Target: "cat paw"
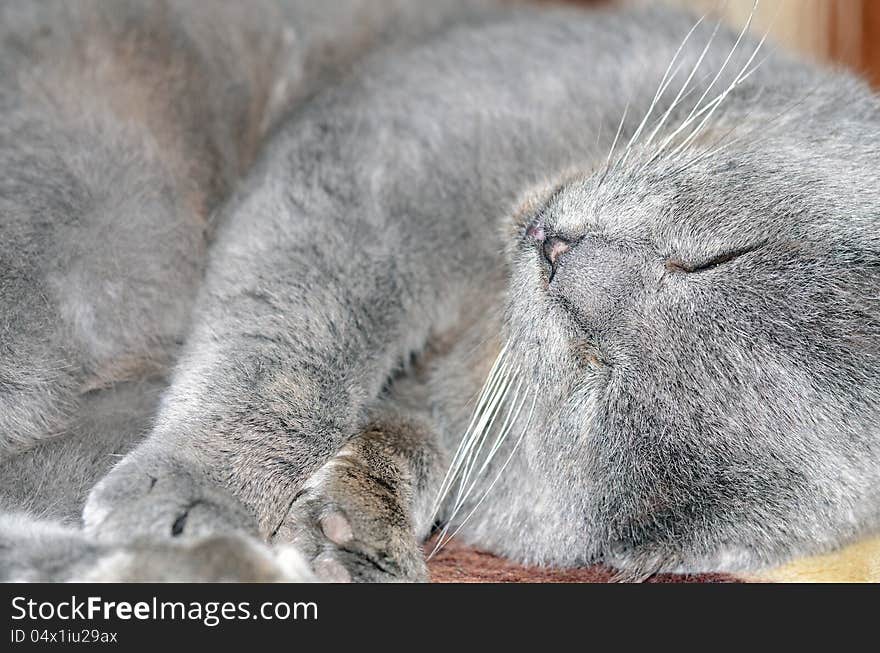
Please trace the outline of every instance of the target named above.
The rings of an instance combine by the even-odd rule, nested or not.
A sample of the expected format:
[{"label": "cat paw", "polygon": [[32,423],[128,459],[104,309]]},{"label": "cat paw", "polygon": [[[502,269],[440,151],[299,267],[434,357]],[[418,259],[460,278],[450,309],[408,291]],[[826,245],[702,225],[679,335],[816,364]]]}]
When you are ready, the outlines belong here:
[{"label": "cat paw", "polygon": [[170,459],[146,460],[142,458],[124,461],[93,488],[86,502],[83,513],[83,522],[87,531],[103,540],[118,541],[130,541],[134,538],[189,538],[236,532],[256,534],[256,526],[253,516],[234,498],[202,477],[193,467]]},{"label": "cat paw", "polygon": [[272,542],[290,542],[310,560],[312,569],[319,580],[326,582],[424,582],[429,579],[422,549],[416,539],[397,491],[398,484],[390,480],[398,472],[387,469],[377,470],[366,464],[356,446],[349,445],[308,480],[292,502],[288,513],[272,537]]},{"label": "cat paw", "polygon": [[303,556],[292,546],[271,549],[251,538],[234,535],[226,535],[181,542],[144,542],[110,550],[96,557],[94,561],[75,570],[70,579],[76,582],[315,582],[315,577]]}]

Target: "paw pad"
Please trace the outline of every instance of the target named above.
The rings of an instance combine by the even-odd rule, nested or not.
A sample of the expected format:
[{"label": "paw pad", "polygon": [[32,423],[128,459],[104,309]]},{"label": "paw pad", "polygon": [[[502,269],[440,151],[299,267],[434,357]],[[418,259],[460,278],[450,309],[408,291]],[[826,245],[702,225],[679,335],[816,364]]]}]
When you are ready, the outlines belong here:
[{"label": "paw pad", "polygon": [[353,530],[347,518],[338,512],[334,512],[323,517],[320,521],[320,526],[323,533],[331,542],[338,545],[342,545],[352,540],[353,536]]}]

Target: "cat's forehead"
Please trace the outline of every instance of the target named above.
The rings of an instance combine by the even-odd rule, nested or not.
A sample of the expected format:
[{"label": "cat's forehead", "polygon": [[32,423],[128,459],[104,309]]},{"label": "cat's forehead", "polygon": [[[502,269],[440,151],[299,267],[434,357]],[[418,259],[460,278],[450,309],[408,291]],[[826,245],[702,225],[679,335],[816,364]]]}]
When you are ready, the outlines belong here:
[{"label": "cat's forehead", "polygon": [[607,172],[601,171],[573,180],[556,193],[547,207],[547,214],[555,229],[561,233],[573,235],[598,232],[610,237],[658,241],[703,239],[712,240],[738,240],[748,236],[765,239],[773,238],[782,230],[808,237],[809,228],[816,219],[816,202],[810,200],[809,186],[798,187],[782,172],[774,179],[767,175],[757,158],[716,157],[683,171],[669,170],[661,167],[645,170],[636,165]]},{"label": "cat's forehead", "polygon": [[668,199],[659,187],[653,188],[640,181],[612,179],[606,174],[604,180],[600,174],[575,180],[567,184],[552,198],[547,208],[547,214],[556,230],[562,233],[576,234],[596,230],[634,236],[643,233],[648,226],[656,223],[657,217],[668,204]]},{"label": "cat's forehead", "polygon": [[[692,234],[721,227],[724,222],[736,222],[736,216],[725,210],[706,192],[682,192],[680,187],[649,175],[631,174],[608,174],[603,176],[599,174],[570,183],[554,196],[546,210],[549,220],[556,232],[570,236],[599,234],[611,239],[636,240],[655,240],[659,238],[674,237],[679,233]],[[711,224],[700,216],[713,215]],[[718,219],[722,213],[726,219]]]}]

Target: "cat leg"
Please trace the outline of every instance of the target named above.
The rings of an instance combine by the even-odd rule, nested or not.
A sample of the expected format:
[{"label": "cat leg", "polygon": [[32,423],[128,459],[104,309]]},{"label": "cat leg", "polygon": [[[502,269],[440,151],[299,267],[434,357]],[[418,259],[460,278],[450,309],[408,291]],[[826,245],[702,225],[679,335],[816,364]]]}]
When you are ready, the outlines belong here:
[{"label": "cat leg", "polygon": [[[267,538],[282,519],[303,483],[364,428],[366,410],[380,395],[388,378],[414,353],[422,352],[432,333],[453,327],[473,293],[473,279],[503,275],[495,246],[497,208],[511,197],[500,189],[484,197],[481,184],[458,183],[463,165],[444,142],[422,142],[419,124],[405,125],[403,116],[420,115],[426,107],[409,93],[399,95],[391,105],[385,88],[352,81],[313,98],[278,131],[238,193],[217,218],[217,228],[186,343],[149,437],[98,484],[86,504],[84,519],[89,528],[110,538],[132,535],[132,513],[146,515],[136,532],[157,536],[186,535],[189,528],[224,530],[230,525],[217,498],[223,492],[236,498],[253,514],[259,534]],[[498,176],[514,187],[533,174],[521,156],[508,156]],[[393,72],[394,79],[421,87],[424,75],[407,67]],[[217,524],[192,517],[189,506],[213,511]],[[451,188],[467,188],[467,198],[435,186],[439,174]],[[479,218],[465,230],[457,218],[465,208]],[[479,128],[480,118],[466,111],[461,120]],[[415,159],[399,156],[412,145]],[[377,139],[395,146],[377,149]],[[437,124],[445,124],[448,118],[436,114]]]},{"label": "cat leg", "polygon": [[[233,533],[179,542],[98,541],[78,528],[82,505],[90,488],[120,456],[135,445],[147,428],[164,382],[129,383],[90,392],[82,398],[81,409],[71,430],[47,440],[20,454],[0,461],[0,582],[17,581],[63,582],[72,581],[199,581],[226,580],[249,581],[304,580],[311,578],[307,562],[292,546],[270,549],[253,537]],[[193,521],[199,521],[199,509],[193,508]]]},{"label": "cat leg", "polygon": [[367,427],[346,445],[308,480],[294,499],[287,514],[271,536],[273,542],[292,542],[311,562],[314,572],[323,580],[335,582],[379,582],[426,581],[428,577],[422,545],[430,530],[432,505],[443,471],[442,456],[437,448],[433,432],[419,417],[387,408],[376,414]]},{"label": "cat leg", "polygon": [[124,544],[97,542],[78,529],[51,522],[35,520],[22,514],[0,514],[0,582],[306,582],[314,579],[303,556],[293,546],[282,546],[271,549],[253,538],[237,535],[216,536],[185,542],[132,542]]},{"label": "cat leg", "polygon": [[[431,527],[433,501],[446,466],[431,426],[418,414],[387,405],[372,415],[366,426],[302,484],[285,513],[267,534],[270,543],[282,549],[289,544],[306,557],[318,577],[326,581],[395,582],[428,580],[422,544]],[[184,542],[221,532],[243,532],[253,534],[258,531],[248,511],[206,477],[195,477],[194,466],[178,466],[170,455],[160,462],[155,458],[148,464],[165,466],[145,468],[138,479],[132,472],[126,478],[152,487],[100,483],[92,495],[106,505],[120,506],[97,519],[87,506],[86,521],[103,541],[126,541],[118,534],[147,533],[151,535],[169,535]],[[106,492],[120,493],[111,497],[101,496]],[[151,476],[150,468],[162,478]]]},{"label": "cat leg", "polygon": [[27,451],[0,461],[0,511],[26,513],[42,519],[50,519],[73,525],[79,525],[84,502],[91,488],[112,466],[138,443],[147,431],[161,393],[166,384],[163,378],[120,384],[86,393],[80,397],[80,405],[69,428],[46,439]]}]

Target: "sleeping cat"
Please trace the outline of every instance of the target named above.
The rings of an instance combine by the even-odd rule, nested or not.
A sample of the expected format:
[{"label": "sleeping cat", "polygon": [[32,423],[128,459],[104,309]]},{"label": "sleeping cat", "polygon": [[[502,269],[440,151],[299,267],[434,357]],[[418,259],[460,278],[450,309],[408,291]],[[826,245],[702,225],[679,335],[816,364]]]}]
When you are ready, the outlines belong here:
[{"label": "sleeping cat", "polygon": [[[0,565],[6,578],[321,578],[331,580],[421,580],[427,576],[421,542],[436,524],[441,545],[450,535],[521,561],[556,565],[609,564],[630,579],[661,571],[747,571],[833,548],[880,529],[880,188],[876,184],[880,102],[860,81],[771,53],[743,32],[661,8],[587,12],[552,8],[449,8],[449,13],[368,57],[351,74],[313,95],[287,91],[278,100],[248,98],[248,84],[285,89],[275,66],[260,66],[276,50],[254,51],[251,69],[224,47],[169,58],[163,75],[203,81],[205,90],[167,87],[168,101],[137,88],[99,104],[114,116],[104,125],[85,106],[73,106],[71,125],[37,120],[15,63],[4,74],[3,138],[14,144],[3,189],[3,506],[69,520],[91,480],[117,462],[88,494],[81,529],[4,517]],[[81,96],[33,69],[32,84],[61,94],[45,111]],[[95,84],[150,78],[115,76],[109,61]],[[300,99],[297,109],[279,122],[270,109]],[[188,33],[197,44],[211,41],[195,22]],[[161,110],[181,101],[186,121]],[[236,30],[232,41],[244,47],[255,41]],[[142,44],[112,50],[137,58]],[[157,51],[187,43],[169,36]],[[181,15],[160,14],[176,30]],[[127,16],[136,25],[152,12]],[[250,152],[266,139],[252,166]]]}]

